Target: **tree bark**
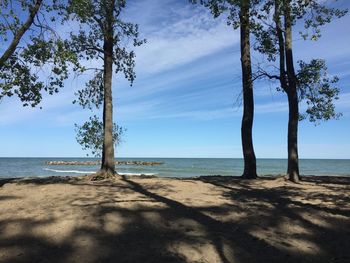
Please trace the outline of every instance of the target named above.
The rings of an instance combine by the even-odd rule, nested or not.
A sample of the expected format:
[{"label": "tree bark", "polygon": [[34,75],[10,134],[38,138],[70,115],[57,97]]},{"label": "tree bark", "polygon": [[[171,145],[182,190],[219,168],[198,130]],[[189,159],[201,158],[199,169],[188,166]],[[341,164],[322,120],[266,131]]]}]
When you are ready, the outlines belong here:
[{"label": "tree bark", "polygon": [[299,170],[298,157],[298,133],[299,111],[298,105],[297,84],[297,78],[295,73],[293,60],[292,39],[292,21],[290,12],[290,0],[284,0],[284,4],[285,32],[285,44],[286,62],[287,70],[288,84],[289,88],[287,93],[289,106],[288,136],[288,158],[287,179],[294,182],[299,182],[300,178]]},{"label": "tree bark", "polygon": [[[103,102],[103,117],[102,115],[103,123],[103,128],[105,131],[105,124],[104,126],[105,121],[106,109],[106,104],[107,103]],[[102,154],[101,159],[102,157],[101,164],[102,165],[105,161],[105,143],[104,141],[106,140],[103,140]],[[104,67],[103,72],[104,70],[103,76],[107,75],[106,74],[106,67]],[[105,100],[105,97],[103,93],[103,97]],[[103,92],[105,92],[104,90]],[[102,170],[102,167],[101,168]]]},{"label": "tree bark", "polygon": [[287,179],[296,183],[300,181],[299,167],[298,158],[298,146],[297,142],[298,134],[298,124],[299,120],[298,113],[299,112],[298,107],[298,101],[297,94],[295,90],[291,89],[288,95],[289,110],[288,133],[288,158]]},{"label": "tree bark", "polygon": [[243,113],[241,129],[241,133],[242,145],[244,160],[244,171],[242,177],[248,179],[252,179],[257,178],[256,167],[256,159],[253,146],[252,132],[254,113],[254,102],[253,93],[252,72],[251,64],[250,45],[250,33],[249,16],[250,0],[241,0],[240,13],[240,33],[241,39],[240,43],[241,47],[241,62],[242,74],[243,96]]},{"label": "tree bark", "polygon": [[285,62],[286,64],[285,55],[285,45],[282,28],[280,16],[281,16],[280,9],[281,8],[280,3],[281,0],[275,0],[275,8],[274,19],[276,27],[276,31],[278,40],[279,56],[279,68],[280,74],[279,78],[280,84],[282,89],[287,93],[289,88],[288,85],[286,74],[286,69]]},{"label": "tree bark", "polygon": [[21,39],[27,30],[29,29],[33,22],[35,17],[39,10],[41,6],[42,2],[42,0],[37,0],[34,6],[29,9],[29,16],[23,25],[16,31],[13,39],[9,45],[8,47],[0,58],[0,70],[4,66],[5,62],[12,56],[16,49]]},{"label": "tree bark", "polygon": [[115,174],[114,144],[113,139],[113,114],[112,91],[112,85],[113,63],[113,40],[114,36],[113,23],[114,1],[110,1],[110,6],[106,6],[106,17],[104,43],[104,101],[103,120],[104,134],[102,160],[101,171],[104,177],[109,177]]}]

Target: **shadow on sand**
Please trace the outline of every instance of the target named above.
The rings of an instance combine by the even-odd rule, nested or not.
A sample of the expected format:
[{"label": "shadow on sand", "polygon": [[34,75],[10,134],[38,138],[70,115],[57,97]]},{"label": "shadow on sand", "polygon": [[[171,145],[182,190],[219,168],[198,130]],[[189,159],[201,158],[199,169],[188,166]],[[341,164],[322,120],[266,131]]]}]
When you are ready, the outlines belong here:
[{"label": "shadow on sand", "polygon": [[[222,177],[201,177],[196,182],[214,187],[222,192],[220,197],[228,201],[224,205],[192,206],[171,198],[166,194],[158,194],[174,191],[165,181],[154,184],[143,184],[143,180],[123,177],[115,182],[84,183],[75,180],[46,178],[20,181],[16,184],[35,184],[39,185],[60,184],[81,187],[84,194],[75,195],[73,199],[65,201],[64,192],[57,200],[59,207],[53,206],[46,209],[46,220],[30,217],[20,218],[15,215],[10,219],[3,219],[0,213],[0,262],[211,262],[350,262],[350,231],[349,188],[344,188],[335,195],[332,189],[321,192],[308,192],[292,185],[267,189],[249,181]],[[70,218],[71,213],[80,213],[77,221],[69,234],[59,239],[51,238],[38,234],[37,228],[54,227],[53,235],[60,233],[60,221]],[[0,188],[0,209],[3,202],[16,197],[2,196]],[[63,217],[57,218],[55,211],[59,208],[64,210]],[[20,231],[9,235],[12,227]],[[313,179],[305,179],[310,183],[317,182]],[[262,183],[270,179],[259,179]],[[323,202],[335,204],[329,206]]]}]

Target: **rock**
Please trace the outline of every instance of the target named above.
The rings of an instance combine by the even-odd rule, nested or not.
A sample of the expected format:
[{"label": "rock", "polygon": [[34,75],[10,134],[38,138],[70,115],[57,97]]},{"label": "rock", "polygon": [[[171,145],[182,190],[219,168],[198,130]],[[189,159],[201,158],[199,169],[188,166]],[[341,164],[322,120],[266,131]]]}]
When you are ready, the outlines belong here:
[{"label": "rock", "polygon": [[[101,163],[101,161],[46,161],[46,165],[88,165],[86,166],[100,165]],[[118,165],[133,165],[148,166],[159,165],[163,164],[163,162],[159,162],[141,161],[115,161],[115,164]]]}]

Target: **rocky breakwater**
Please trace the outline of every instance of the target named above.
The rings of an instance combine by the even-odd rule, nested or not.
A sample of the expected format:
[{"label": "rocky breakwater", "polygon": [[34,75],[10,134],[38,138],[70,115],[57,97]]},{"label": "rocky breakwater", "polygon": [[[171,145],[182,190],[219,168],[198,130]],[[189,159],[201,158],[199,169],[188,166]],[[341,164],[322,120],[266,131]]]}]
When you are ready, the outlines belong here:
[{"label": "rocky breakwater", "polygon": [[[46,165],[87,165],[85,166],[100,165],[101,163],[101,161],[48,161],[47,160]],[[143,161],[115,161],[115,164],[118,165],[131,165],[150,166],[159,165],[163,164],[163,162]]]}]

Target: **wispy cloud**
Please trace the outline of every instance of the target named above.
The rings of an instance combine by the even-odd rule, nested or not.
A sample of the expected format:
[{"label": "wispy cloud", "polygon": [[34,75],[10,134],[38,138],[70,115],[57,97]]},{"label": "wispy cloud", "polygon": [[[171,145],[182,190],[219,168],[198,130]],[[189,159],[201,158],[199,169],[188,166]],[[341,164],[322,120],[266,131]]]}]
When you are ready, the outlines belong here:
[{"label": "wispy cloud", "polygon": [[346,109],[350,109],[350,93],[340,93],[339,98],[340,99],[335,102],[336,106],[343,110]]},{"label": "wispy cloud", "polygon": [[[55,120],[63,120],[63,118],[66,114],[71,113],[72,109],[75,109],[76,107],[72,105],[73,96],[74,90],[70,89],[66,89],[56,94],[52,95],[44,94],[41,105],[42,109],[38,107],[33,108],[31,107],[23,107],[21,102],[15,97],[9,98],[5,98],[0,104],[0,125],[6,125],[24,122],[30,123],[37,122],[41,122],[42,124],[46,124],[49,122],[54,125],[56,124]],[[70,124],[73,125],[74,122]]]},{"label": "wispy cloud", "polygon": [[[141,31],[147,36],[147,44],[137,49],[137,68],[139,72],[154,74],[185,64],[238,43],[239,39],[238,32],[227,26],[225,22],[221,19],[214,19],[207,9],[197,5],[176,5],[176,9],[171,7],[175,4],[170,4],[169,1],[154,1],[145,1],[135,6],[131,6],[130,15],[134,21],[139,22]],[[157,10],[161,10],[162,16],[155,21],[144,16],[138,18],[139,10],[147,9],[153,7],[153,13],[145,13],[151,16],[157,16]]]},{"label": "wispy cloud", "polygon": [[[145,101],[141,103],[136,103],[132,105],[120,105],[117,115],[122,116],[127,119],[173,119],[178,118],[205,121],[219,119],[238,117],[242,116],[242,110],[241,105],[237,104],[229,107],[220,107],[209,109],[200,109],[196,110],[184,109],[180,106],[176,108],[172,107],[172,106],[162,102],[162,100],[154,99],[149,101]],[[283,100],[279,100],[265,103],[257,103],[255,106],[255,114],[260,115],[265,115],[288,112],[288,102]],[[350,93],[345,93],[340,95],[340,99],[335,102],[338,111],[347,111],[350,106]],[[185,105],[191,104],[195,105],[198,100],[196,95],[191,98],[187,98],[188,100]],[[306,109],[306,105],[300,104],[300,110],[302,111]]]},{"label": "wispy cloud", "polygon": [[[175,119],[179,118],[200,121],[204,121],[215,120],[219,119],[240,117],[242,114],[242,109],[239,105],[228,107],[219,107],[215,109],[184,110],[180,108],[176,109],[168,109],[165,105],[160,102],[153,101],[149,103],[145,102],[140,104],[134,104],[133,107],[127,105],[123,105],[119,107],[119,112],[123,119],[131,120],[134,119]],[[255,107],[255,114],[270,114],[284,112],[288,112],[288,104],[283,102],[270,102],[272,103],[257,104]]]}]

